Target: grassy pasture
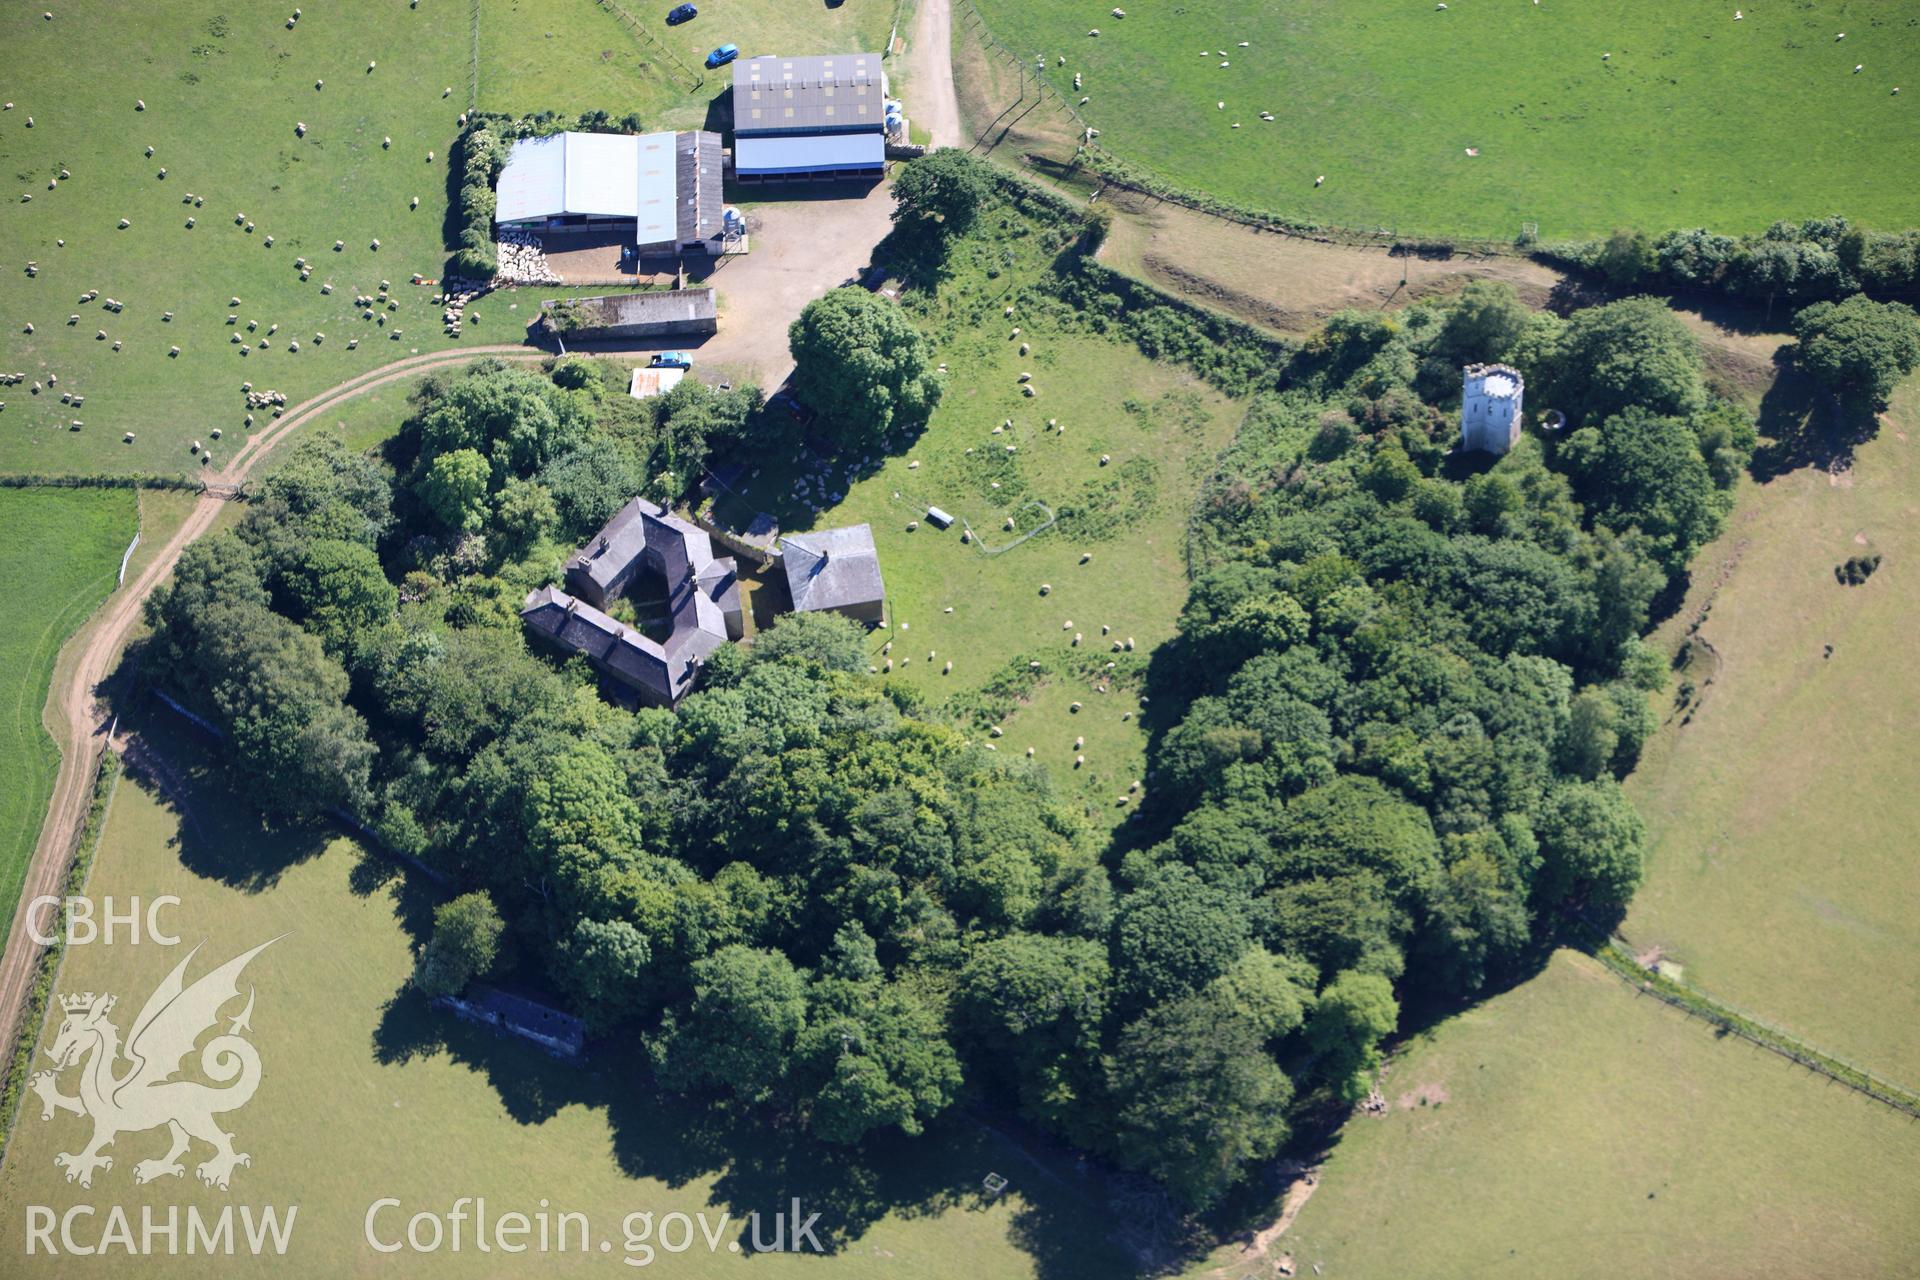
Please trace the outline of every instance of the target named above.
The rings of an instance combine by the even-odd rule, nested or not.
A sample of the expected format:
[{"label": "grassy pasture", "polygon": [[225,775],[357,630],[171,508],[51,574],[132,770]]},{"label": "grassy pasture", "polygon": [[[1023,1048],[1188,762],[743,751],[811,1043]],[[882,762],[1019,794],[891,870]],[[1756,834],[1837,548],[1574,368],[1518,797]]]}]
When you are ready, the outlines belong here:
[{"label": "grassy pasture", "polygon": [[[1661,946],[1695,985],[1810,1039],[1836,1055],[1905,1083],[1920,1080],[1920,895],[1912,880],[1912,840],[1920,778],[1910,739],[1920,716],[1920,692],[1907,676],[1916,618],[1912,585],[1920,544],[1914,533],[1915,491],[1920,482],[1920,398],[1909,384],[1873,440],[1842,475],[1806,465],[1744,492],[1728,533],[1702,553],[1690,599],[1658,638],[1677,651],[1689,625],[1707,610],[1693,661],[1674,678],[1693,682],[1700,698],[1690,721],[1678,713],[1655,739],[1629,788],[1649,827],[1649,873],[1624,926],[1637,947]],[[1869,549],[1885,557],[1879,570],[1863,587],[1840,586],[1833,567]]]},{"label": "grassy pasture", "polygon": [[43,819],[59,757],[41,722],[57,651],[113,588],[120,560],[138,524],[135,495],[129,490],[0,490],[0,594],[10,602],[0,633],[0,667],[9,673],[4,720],[0,728],[0,810],[0,913],[10,918]]},{"label": "grassy pasture", "polygon": [[663,20],[672,2],[621,0],[621,5],[653,38],[641,38],[592,0],[482,0],[480,106],[489,111],[521,112],[548,109],[573,112],[603,107],[617,114],[634,109],[662,127],[702,127],[710,104],[731,89],[731,68],[707,71],[703,61],[710,50],[727,41],[740,45],[742,56],[879,51],[886,43],[895,7],[889,0],[844,0],[836,6],[813,0],[708,0],[692,22],[670,27]]},{"label": "grassy pasture", "polygon": [[[0,469],[69,472],[193,470],[187,443],[198,438],[220,464],[246,436],[242,381],[286,392],[291,403],[409,352],[449,347],[428,289],[407,283],[414,272],[437,277],[442,266],[448,147],[466,104],[466,6],[430,0],[413,10],[402,0],[309,9],[291,31],[281,10],[239,9],[210,0],[159,0],[135,6],[65,5],[51,22],[18,5],[0,17],[8,111],[0,113],[0,165],[18,186],[0,206],[0,240],[10,251],[0,275],[0,368],[60,384],[35,396],[23,385],[0,393]],[[377,326],[351,304],[388,279],[400,307]],[[517,338],[503,306],[498,321],[465,328],[467,344]],[[229,338],[257,320],[248,357]],[[59,402],[68,389],[87,398],[80,411]],[[314,269],[304,284],[294,261],[304,256]],[[255,224],[251,235],[233,220],[241,212]]]},{"label": "grassy pasture", "polygon": [[[851,1277],[1102,1277],[1123,1273],[1124,1261],[1105,1240],[1096,1184],[957,1116],[918,1141],[876,1149],[870,1160],[824,1163],[771,1132],[734,1133],[637,1090],[621,1049],[576,1068],[396,998],[412,963],[404,923],[418,923],[429,905],[342,839],[267,835],[244,820],[245,802],[203,785],[190,750],[164,722],[155,729],[186,787],[168,800],[133,778],[118,787],[88,890],[93,896],[177,893],[180,947],[97,945],[70,949],[56,990],[114,990],[132,1008],[195,942],[207,941],[191,975],[269,937],[288,935],[251,964],[245,978],[259,993],[250,1033],[265,1066],[258,1095],[222,1120],[253,1160],[223,1193],[186,1178],[134,1186],[132,1164],[164,1148],[164,1132],[122,1135],[90,1192],[64,1182],[52,1156],[84,1141],[85,1123],[65,1114],[47,1123],[30,1097],[0,1172],[0,1200],[9,1205],[123,1204],[138,1223],[139,1205],[298,1205],[293,1243],[273,1275],[321,1278],[396,1269],[407,1275],[499,1277],[621,1273],[625,1214],[705,1213],[720,1236],[719,1252],[658,1253],[644,1273],[696,1278],[745,1274],[727,1245],[741,1238],[747,1213],[782,1210],[794,1195],[821,1218],[816,1232],[840,1250],[823,1268]],[[363,1243],[363,1219],[372,1200],[397,1196],[406,1211],[381,1223],[398,1231],[416,1210],[446,1211],[458,1196],[486,1196],[492,1216],[513,1210],[583,1211],[613,1253],[481,1254],[473,1250],[380,1256]],[[10,1277],[121,1272],[126,1260],[25,1257],[21,1213],[0,1214],[0,1256]],[[266,1263],[181,1256],[140,1260],[139,1275],[195,1277],[256,1273]],[[823,1264],[797,1255],[756,1257],[753,1274],[817,1275]],[[988,1204],[979,1189],[989,1170],[1011,1178],[1010,1193]]]},{"label": "grassy pasture", "polygon": [[[1391,1105],[1387,1116],[1353,1118],[1339,1138],[1311,1198],[1269,1252],[1293,1255],[1303,1276],[1318,1262],[1327,1276],[1403,1276],[1455,1277],[1741,1276],[1771,1273],[1865,1277],[1905,1275],[1920,1248],[1920,1219],[1911,1192],[1920,1131],[1902,1117],[1736,1039],[1716,1039],[1709,1027],[1632,991],[1588,957],[1563,950],[1535,979],[1432,1028],[1396,1056],[1381,1089]],[[1273,1275],[1229,1246],[1192,1274],[1231,1280]]]},{"label": "grassy pasture", "polygon": [[1098,7],[976,0],[996,36],[1025,60],[1044,53],[1051,83],[1101,132],[1101,145],[1183,186],[1294,218],[1405,232],[1512,238],[1529,221],[1548,239],[1605,233],[1621,225],[1657,229],[1705,224],[1724,232],[1756,232],[1775,219],[1843,212],[1870,225],[1907,226],[1920,220],[1920,200],[1907,178],[1920,164],[1920,38],[1900,7],[1854,0],[1752,6],[1735,22],[1733,5],[1459,3],[1450,7],[1323,0],[1252,6],[1213,0],[1135,9],[1119,20]]},{"label": "grassy pasture", "polygon": [[[1105,826],[1126,815],[1118,799],[1143,772],[1145,742],[1136,697],[1149,651],[1169,637],[1187,591],[1183,551],[1185,522],[1200,483],[1239,422],[1241,408],[1177,367],[1150,361],[1129,344],[1053,330],[1047,322],[1021,316],[1004,321],[996,304],[989,319],[961,329],[934,350],[950,367],[950,387],[925,432],[909,446],[889,452],[865,476],[829,469],[820,511],[796,495],[792,471],[770,465],[717,507],[721,517],[739,521],[768,509],[788,532],[866,522],[872,526],[888,592],[891,629],[870,636],[871,661],[936,705],[949,700],[983,736],[998,722],[997,751],[1023,756],[1030,745],[1061,789],[1080,795],[1090,816]],[[924,519],[929,504],[956,516],[955,527],[941,532]],[[1018,321],[1033,351],[1023,359],[1007,328]],[[1037,502],[1052,510],[1059,523],[1013,546],[1046,518]],[[1032,371],[1039,395],[1025,398],[1017,378]],[[961,521],[971,525],[976,540],[962,544]],[[1005,694],[983,697],[982,689],[1004,682]],[[1135,649],[1112,652],[1131,637]]]}]

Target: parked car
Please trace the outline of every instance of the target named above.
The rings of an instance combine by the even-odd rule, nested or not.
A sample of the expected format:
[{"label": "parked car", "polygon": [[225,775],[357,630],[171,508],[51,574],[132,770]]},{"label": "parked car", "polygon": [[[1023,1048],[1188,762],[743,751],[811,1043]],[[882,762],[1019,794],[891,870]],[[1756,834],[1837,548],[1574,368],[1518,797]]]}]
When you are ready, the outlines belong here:
[{"label": "parked car", "polygon": [[668,25],[678,25],[693,19],[698,15],[697,7],[689,2],[675,7],[668,12],[665,20]]},{"label": "parked car", "polygon": [[739,55],[738,46],[732,43],[726,43],[718,47],[708,54],[704,64],[709,69],[714,69],[734,61]]},{"label": "parked car", "polygon": [[693,368],[693,357],[689,353],[681,351],[664,351],[655,354],[650,361],[650,367],[688,369]]}]

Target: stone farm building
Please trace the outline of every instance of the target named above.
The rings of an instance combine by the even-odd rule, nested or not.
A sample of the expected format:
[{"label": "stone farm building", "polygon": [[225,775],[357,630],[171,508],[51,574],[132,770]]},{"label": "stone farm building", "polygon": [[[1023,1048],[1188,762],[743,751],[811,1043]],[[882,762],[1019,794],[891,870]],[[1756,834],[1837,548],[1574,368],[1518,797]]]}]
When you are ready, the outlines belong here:
[{"label": "stone farm building", "polygon": [[842,179],[878,179],[884,173],[888,82],[879,52],[799,57],[761,56],[734,63],[732,98],[735,176],[743,182]]},{"label": "stone farm building", "polygon": [[[701,665],[714,650],[743,635],[741,595],[734,559],[714,556],[708,534],[638,496],[622,507],[586,547],[568,561],[565,573],[567,592],[548,585],[530,593],[520,614],[527,629],[564,653],[583,653],[597,670],[650,705],[673,706],[693,687]],[[654,640],[603,612],[644,570],[664,580],[671,631],[663,643]]]},{"label": "stone farm building", "polygon": [[721,137],[709,131],[685,131],[638,135],[568,132],[516,141],[497,182],[496,224],[543,233],[629,229],[637,257],[720,252],[723,218]]},{"label": "stone farm building", "polygon": [[785,535],[781,540],[781,561],[795,612],[832,611],[873,626],[884,620],[885,591],[871,529],[864,523],[853,526]]},{"label": "stone farm building", "polygon": [[587,342],[592,341],[711,335],[717,331],[717,314],[713,288],[671,289],[543,302],[543,321],[562,341]]}]

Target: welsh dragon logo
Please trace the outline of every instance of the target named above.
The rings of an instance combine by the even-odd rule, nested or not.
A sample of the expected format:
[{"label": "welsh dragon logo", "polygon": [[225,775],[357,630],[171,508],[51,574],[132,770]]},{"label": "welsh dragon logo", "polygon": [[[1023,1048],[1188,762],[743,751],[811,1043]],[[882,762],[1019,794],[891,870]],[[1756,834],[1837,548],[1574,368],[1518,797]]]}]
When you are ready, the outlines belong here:
[{"label": "welsh dragon logo", "polygon": [[[214,1147],[214,1154],[195,1169],[202,1182],[226,1190],[235,1167],[252,1163],[212,1117],[237,1110],[252,1098],[262,1077],[259,1053],[241,1034],[249,1029],[255,994],[249,987],[245,1007],[199,1051],[199,1071],[222,1087],[176,1078],[204,1032],[219,1025],[221,1009],[240,995],[238,980],[246,965],[277,938],[249,950],[186,986],[183,974],[199,949],[197,945],[154,990],[133,1022],[123,1049],[117,1027],[108,1018],[116,1003],[115,995],[87,993],[60,997],[64,1019],[48,1054],[57,1065],[33,1076],[28,1084],[42,1102],[44,1121],[60,1110],[93,1118],[95,1132],[82,1151],[54,1156],[69,1181],[90,1188],[95,1170],[111,1170],[114,1159],[101,1153],[120,1135],[166,1126],[172,1143],[163,1157],[136,1162],[133,1179],[142,1184],[185,1172],[180,1161],[195,1138]],[[77,1097],[59,1092],[58,1075],[75,1066],[80,1068]]]}]

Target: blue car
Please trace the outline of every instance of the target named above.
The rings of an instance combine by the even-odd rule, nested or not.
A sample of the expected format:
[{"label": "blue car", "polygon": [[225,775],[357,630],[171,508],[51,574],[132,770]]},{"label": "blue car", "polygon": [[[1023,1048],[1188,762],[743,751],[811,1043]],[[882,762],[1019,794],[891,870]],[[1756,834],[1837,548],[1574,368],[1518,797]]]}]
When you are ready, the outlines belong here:
[{"label": "blue car", "polygon": [[678,5],[667,13],[665,21],[669,25],[678,25],[693,19],[698,15],[697,7],[690,3]]},{"label": "blue car", "polygon": [[666,368],[691,369],[693,365],[693,357],[688,353],[680,351],[664,351],[654,355],[649,363],[652,368]]},{"label": "blue car", "polygon": [[736,44],[728,43],[722,45],[715,49],[706,57],[705,64],[708,69],[714,69],[734,61],[739,55],[739,50]]}]

